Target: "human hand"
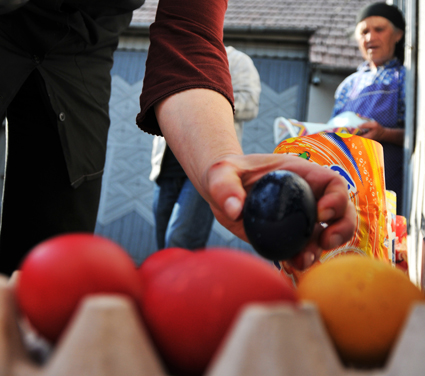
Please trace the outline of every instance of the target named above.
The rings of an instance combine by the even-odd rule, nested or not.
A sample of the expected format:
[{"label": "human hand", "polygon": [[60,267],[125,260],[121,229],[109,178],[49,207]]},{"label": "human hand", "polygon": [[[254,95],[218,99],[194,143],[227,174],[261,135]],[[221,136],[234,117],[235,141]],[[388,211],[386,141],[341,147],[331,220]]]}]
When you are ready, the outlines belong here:
[{"label": "human hand", "polygon": [[[317,203],[318,218],[312,237],[304,250],[290,261],[295,268],[302,270],[312,265],[320,256],[322,250],[335,248],[348,241],[354,235],[355,221],[355,209],[348,196],[346,185],[338,173],[298,157],[294,156],[275,154],[253,154],[249,155],[237,155],[225,156],[211,164],[202,180],[203,190],[208,193],[207,198],[217,220],[230,231],[243,240],[248,241],[243,226],[242,210],[247,193],[256,181],[269,172],[280,169],[295,172],[307,181],[314,193]],[[327,223],[327,227],[322,226],[321,223]]]},{"label": "human hand", "polygon": [[381,125],[377,122],[373,120],[360,124],[358,128],[362,129],[366,132],[360,136],[380,142],[384,140],[386,129]]}]

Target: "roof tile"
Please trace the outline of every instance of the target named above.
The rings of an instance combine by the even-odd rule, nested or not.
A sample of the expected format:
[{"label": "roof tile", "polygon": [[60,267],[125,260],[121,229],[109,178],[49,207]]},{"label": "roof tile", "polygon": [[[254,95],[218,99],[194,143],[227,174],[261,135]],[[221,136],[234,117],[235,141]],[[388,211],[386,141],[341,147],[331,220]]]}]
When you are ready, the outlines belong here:
[{"label": "roof tile", "polygon": [[[367,4],[371,3],[377,0],[229,0],[223,28],[249,25],[254,32],[256,28],[267,27],[272,29],[293,30],[315,30],[310,39],[310,61],[315,64],[344,68],[355,68],[361,63],[362,59],[355,40],[349,37],[349,31],[353,30],[357,11]],[[138,27],[150,25],[154,21],[158,0],[146,0],[144,5],[133,13],[132,26]]]}]

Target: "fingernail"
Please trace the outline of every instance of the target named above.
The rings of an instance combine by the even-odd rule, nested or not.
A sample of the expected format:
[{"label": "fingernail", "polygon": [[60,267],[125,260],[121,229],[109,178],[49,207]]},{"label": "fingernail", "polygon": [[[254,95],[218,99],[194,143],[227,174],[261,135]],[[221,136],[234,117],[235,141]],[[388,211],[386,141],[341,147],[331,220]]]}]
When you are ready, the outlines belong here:
[{"label": "fingernail", "polygon": [[330,208],[322,210],[319,214],[319,218],[318,218],[320,222],[325,222],[331,219],[335,216],[335,210]]},{"label": "fingernail", "polygon": [[343,244],[343,240],[341,235],[337,234],[335,234],[330,237],[330,248],[336,248]]},{"label": "fingernail", "polygon": [[239,216],[242,210],[242,203],[238,198],[234,197],[228,197],[224,204],[224,209],[229,218],[233,220],[236,220]]},{"label": "fingernail", "polygon": [[314,263],[315,259],[315,254],[312,252],[306,252],[304,255],[304,268],[307,269],[309,267]]}]

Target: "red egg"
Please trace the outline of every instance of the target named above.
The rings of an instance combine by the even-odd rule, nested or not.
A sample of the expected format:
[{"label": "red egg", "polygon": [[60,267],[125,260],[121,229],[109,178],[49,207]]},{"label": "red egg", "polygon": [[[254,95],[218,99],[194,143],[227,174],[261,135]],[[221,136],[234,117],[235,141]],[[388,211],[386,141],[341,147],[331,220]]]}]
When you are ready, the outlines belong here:
[{"label": "red egg", "polygon": [[[280,275],[274,267],[258,257],[243,252],[230,249],[211,249],[186,253],[174,250],[160,250],[158,258],[148,258],[142,265],[140,271],[145,283],[145,290],[142,301],[142,314],[147,327],[160,354],[173,375],[202,375],[220,345],[243,307],[250,303],[268,303],[289,302],[293,303],[297,301],[294,288],[290,280]],[[150,273],[150,262],[154,263],[155,273]]]},{"label": "red egg", "polygon": [[142,285],[146,285],[146,282],[150,280],[163,271],[167,266],[171,265],[180,260],[187,257],[191,256],[193,252],[183,248],[175,247],[170,248],[166,248],[158,251],[152,254],[142,263],[138,269],[139,276],[142,281]]},{"label": "red egg", "polygon": [[122,294],[132,298],[138,303],[141,297],[142,285],[138,276],[136,266],[128,254],[119,245],[108,239],[96,235],[77,233],[58,236],[47,240],[34,247],[26,257],[21,265],[17,287],[17,300],[21,310],[39,334],[48,340],[54,342],[58,339],[69,322],[80,302],[85,296],[95,294]]}]

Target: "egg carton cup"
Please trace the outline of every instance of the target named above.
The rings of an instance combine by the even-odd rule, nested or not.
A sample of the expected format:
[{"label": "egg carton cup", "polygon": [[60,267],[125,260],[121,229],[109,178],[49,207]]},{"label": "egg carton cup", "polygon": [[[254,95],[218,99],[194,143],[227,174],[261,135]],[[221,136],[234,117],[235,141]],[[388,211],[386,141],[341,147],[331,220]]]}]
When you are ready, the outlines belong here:
[{"label": "egg carton cup", "polygon": [[[132,301],[122,296],[106,295],[90,296],[85,298],[60,340],[54,347],[35,335],[18,314],[12,284],[5,278],[0,278],[0,376],[168,376]],[[350,369],[342,365],[314,305],[306,304],[296,307],[287,304],[269,305],[252,304],[244,309],[206,371],[205,376],[356,376],[398,376],[405,375],[414,376],[425,375],[425,303],[414,306],[384,368],[369,370]]]}]

